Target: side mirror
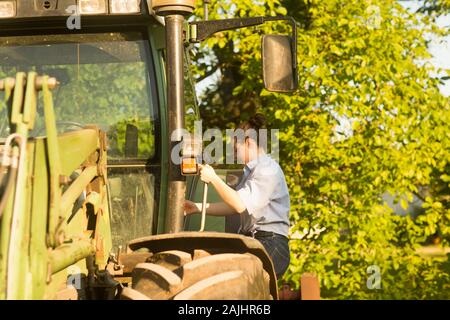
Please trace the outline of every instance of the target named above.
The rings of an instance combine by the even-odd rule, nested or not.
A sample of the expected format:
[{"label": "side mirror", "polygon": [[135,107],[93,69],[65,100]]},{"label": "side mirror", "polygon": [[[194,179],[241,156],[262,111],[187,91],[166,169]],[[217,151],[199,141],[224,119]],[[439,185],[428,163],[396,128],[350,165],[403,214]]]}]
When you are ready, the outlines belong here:
[{"label": "side mirror", "polygon": [[297,72],[297,68],[295,64],[296,59],[295,58],[293,52],[291,37],[284,35],[264,35],[262,38],[262,52],[263,74],[265,88],[270,91],[275,92],[292,92],[296,90],[298,86]]}]

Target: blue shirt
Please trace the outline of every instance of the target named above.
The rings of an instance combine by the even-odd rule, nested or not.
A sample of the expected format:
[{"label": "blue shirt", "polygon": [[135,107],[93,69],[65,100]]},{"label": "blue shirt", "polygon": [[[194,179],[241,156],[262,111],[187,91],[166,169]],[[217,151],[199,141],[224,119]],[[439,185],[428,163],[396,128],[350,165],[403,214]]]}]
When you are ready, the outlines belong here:
[{"label": "blue shirt", "polygon": [[244,204],[247,210],[241,213],[241,225],[238,233],[244,233],[251,232],[256,230],[272,232],[283,235],[287,237],[289,229],[289,217],[290,205],[289,194],[284,174],[279,164],[268,155],[263,155],[249,162],[244,168],[244,173],[242,178],[236,189],[237,193]]}]

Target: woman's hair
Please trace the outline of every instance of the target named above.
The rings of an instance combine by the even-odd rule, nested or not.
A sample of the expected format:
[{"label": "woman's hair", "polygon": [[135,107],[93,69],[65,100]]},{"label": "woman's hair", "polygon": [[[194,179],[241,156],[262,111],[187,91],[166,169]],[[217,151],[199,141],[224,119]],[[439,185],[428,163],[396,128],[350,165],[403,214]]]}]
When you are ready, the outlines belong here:
[{"label": "woman's hair", "polygon": [[255,113],[250,119],[246,121],[241,123],[239,126],[239,128],[244,130],[253,129],[257,131],[261,129],[266,127],[266,119],[264,115],[260,113]]}]

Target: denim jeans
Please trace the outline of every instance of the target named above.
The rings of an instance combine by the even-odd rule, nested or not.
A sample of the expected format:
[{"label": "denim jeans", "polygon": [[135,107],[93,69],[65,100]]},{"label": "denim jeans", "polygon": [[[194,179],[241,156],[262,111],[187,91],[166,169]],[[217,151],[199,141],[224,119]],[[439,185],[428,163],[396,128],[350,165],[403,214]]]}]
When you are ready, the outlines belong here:
[{"label": "denim jeans", "polygon": [[269,236],[256,236],[256,239],[261,242],[268,253],[272,260],[277,278],[280,279],[287,269],[289,265],[290,261],[290,255],[288,242],[290,241],[286,237],[276,234]]}]

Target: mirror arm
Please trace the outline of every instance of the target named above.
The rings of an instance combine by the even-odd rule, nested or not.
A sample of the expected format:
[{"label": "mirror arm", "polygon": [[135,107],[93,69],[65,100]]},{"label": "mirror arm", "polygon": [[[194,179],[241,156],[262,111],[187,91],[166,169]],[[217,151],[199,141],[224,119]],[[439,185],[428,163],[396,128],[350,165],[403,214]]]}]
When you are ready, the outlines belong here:
[{"label": "mirror arm", "polygon": [[253,17],[251,18],[240,18],[217,20],[199,21],[195,21],[190,23],[190,42],[197,43],[203,41],[212,35],[216,33],[221,31],[232,30],[247,27],[260,25],[264,23],[264,17]]},{"label": "mirror arm", "polygon": [[[275,16],[271,17],[262,17],[238,18],[218,20],[196,21],[189,23],[189,41],[192,43],[198,43],[206,39],[217,32],[229,30],[233,30],[241,28],[260,25],[266,22],[273,21],[287,21],[291,23],[292,31],[293,63],[295,74],[297,74],[297,25],[295,19],[290,16]],[[295,77],[296,85],[298,81],[298,77]]]}]

